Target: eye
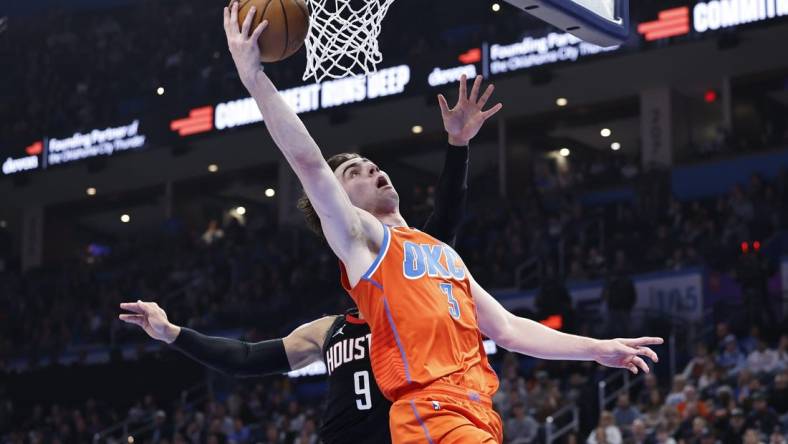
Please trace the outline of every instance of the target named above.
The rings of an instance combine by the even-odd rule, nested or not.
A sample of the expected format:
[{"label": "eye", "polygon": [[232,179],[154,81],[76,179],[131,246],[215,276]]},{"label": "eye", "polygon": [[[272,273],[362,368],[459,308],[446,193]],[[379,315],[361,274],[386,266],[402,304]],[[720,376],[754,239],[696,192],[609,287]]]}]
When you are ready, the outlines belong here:
[{"label": "eye", "polygon": [[350,177],[352,178],[358,175],[359,174],[358,170],[352,170],[350,173]]}]

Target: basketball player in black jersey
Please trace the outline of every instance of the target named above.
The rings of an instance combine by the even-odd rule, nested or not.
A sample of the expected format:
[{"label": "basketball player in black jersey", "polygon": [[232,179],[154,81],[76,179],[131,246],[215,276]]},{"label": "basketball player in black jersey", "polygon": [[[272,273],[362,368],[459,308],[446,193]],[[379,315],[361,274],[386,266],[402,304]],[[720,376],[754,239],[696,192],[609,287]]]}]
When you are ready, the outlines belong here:
[{"label": "basketball player in black jersey", "polygon": [[[120,314],[120,320],[141,326],[151,337],[165,342],[204,365],[235,376],[257,376],[282,374],[321,360],[326,364],[328,375],[327,401],[319,433],[324,444],[347,443],[390,443],[389,414],[390,403],[381,393],[373,376],[369,356],[370,330],[366,322],[359,318],[356,308],[349,310],[345,315],[325,317],[300,326],[284,338],[254,343],[225,338],[210,337],[184,327],[179,327],[169,322],[164,311],[154,302],[121,303],[121,308],[135,314]],[[423,228],[425,232],[453,246],[457,232],[465,211],[467,192],[468,160],[468,145],[454,145],[451,139],[446,154],[444,167],[436,190],[435,207]]]}]

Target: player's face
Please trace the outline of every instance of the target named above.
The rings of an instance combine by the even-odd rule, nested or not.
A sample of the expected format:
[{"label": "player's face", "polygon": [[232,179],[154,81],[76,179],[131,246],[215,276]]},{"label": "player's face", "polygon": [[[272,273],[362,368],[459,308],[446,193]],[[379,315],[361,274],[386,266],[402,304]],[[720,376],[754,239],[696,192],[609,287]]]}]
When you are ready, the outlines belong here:
[{"label": "player's face", "polygon": [[396,210],[399,203],[399,197],[388,175],[379,169],[379,167],[367,159],[361,158],[354,158],[343,163],[334,172],[350,199],[352,204],[373,214],[388,213]]}]

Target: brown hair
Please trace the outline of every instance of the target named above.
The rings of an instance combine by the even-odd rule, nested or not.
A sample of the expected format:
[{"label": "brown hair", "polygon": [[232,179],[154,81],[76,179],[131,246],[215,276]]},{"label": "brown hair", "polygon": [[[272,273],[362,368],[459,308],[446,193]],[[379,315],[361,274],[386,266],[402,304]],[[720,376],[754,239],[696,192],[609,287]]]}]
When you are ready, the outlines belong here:
[{"label": "brown hair", "polygon": [[[297,207],[303,214],[305,218],[307,226],[313,231],[321,237],[325,238],[322,228],[319,216],[318,215],[305,193],[298,199]],[[339,153],[327,159],[327,162],[331,170],[334,171],[342,164],[354,158],[361,158],[360,154],[352,153]]]}]

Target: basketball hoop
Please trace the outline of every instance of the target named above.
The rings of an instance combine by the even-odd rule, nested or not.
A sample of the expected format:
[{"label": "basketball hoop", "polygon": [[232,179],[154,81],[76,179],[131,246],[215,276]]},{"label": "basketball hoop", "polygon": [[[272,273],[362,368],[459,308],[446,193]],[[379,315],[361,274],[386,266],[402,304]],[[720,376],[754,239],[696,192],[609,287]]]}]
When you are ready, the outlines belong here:
[{"label": "basketball hoop", "polygon": [[[307,60],[303,80],[313,78],[318,83],[327,78],[337,79],[349,76],[366,75],[375,71],[382,58],[378,43],[382,21],[394,0],[307,0],[310,10],[310,25],[306,40]],[[364,3],[355,9],[350,3]]]}]

